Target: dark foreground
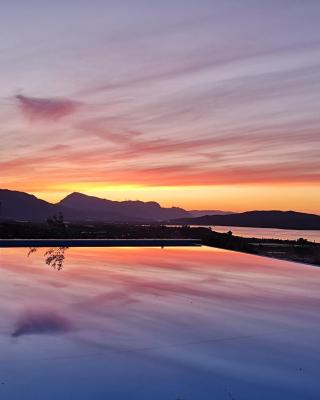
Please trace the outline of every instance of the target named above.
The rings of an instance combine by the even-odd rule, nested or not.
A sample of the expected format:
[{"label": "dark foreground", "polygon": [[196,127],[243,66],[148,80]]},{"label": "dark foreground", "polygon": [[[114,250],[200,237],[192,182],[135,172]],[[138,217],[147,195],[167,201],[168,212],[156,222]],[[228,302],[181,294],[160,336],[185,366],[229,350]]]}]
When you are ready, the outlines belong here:
[{"label": "dark foreground", "polygon": [[[204,245],[282,259],[311,264],[320,265],[320,244],[310,242],[302,238],[298,240],[261,239],[257,238],[246,238],[233,235],[232,232],[226,233],[219,233],[209,228],[184,226],[178,227],[158,225],[149,225],[145,226],[141,225],[117,224],[90,224],[86,223],[70,224],[60,221],[54,221],[44,223],[9,222],[7,221],[0,223],[0,239],[63,239],[67,240],[74,239],[124,239],[128,240],[133,239],[196,239],[201,241]],[[20,246],[28,246],[28,242],[26,242]],[[0,244],[6,248],[5,241]],[[160,242],[155,244],[157,247],[162,245]],[[163,245],[169,245],[169,243]]]}]

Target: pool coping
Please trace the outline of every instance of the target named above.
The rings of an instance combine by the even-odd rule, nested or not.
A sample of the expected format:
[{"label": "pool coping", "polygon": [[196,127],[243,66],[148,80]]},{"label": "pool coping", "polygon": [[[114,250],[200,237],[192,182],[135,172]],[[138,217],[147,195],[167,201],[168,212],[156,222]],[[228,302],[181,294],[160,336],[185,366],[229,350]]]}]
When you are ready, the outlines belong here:
[{"label": "pool coping", "polygon": [[166,247],[189,246],[202,246],[202,241],[198,239],[0,239],[0,248],[34,247]]}]

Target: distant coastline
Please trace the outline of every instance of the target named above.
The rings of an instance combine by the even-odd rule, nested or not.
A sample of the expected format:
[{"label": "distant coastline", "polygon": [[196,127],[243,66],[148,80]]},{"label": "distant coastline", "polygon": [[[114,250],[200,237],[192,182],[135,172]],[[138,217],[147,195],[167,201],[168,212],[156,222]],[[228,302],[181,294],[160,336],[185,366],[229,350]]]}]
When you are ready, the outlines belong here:
[{"label": "distant coastline", "polygon": [[118,245],[130,245],[130,240],[135,239],[135,244],[142,246],[148,244],[158,246],[165,245],[169,243],[183,245],[182,239],[187,239],[192,244],[201,244],[214,247],[292,261],[320,266],[320,244],[309,241],[303,238],[296,240],[264,239],[243,237],[235,235],[231,232],[223,233],[216,232],[206,227],[199,227],[181,226],[171,227],[159,224],[145,225],[128,224],[82,223],[66,223],[58,221],[49,221],[49,223],[26,223],[10,221],[0,222],[0,245],[6,248],[6,241],[1,239],[7,239],[27,247],[33,247],[41,244],[47,247],[55,247],[62,243],[72,246],[72,239],[81,239],[86,246],[104,246],[103,241],[112,246],[112,240],[116,240]]},{"label": "distant coastline", "polygon": [[209,226],[228,226],[245,227],[260,228],[283,229],[306,230],[320,230],[320,216],[315,214],[310,214],[293,211],[281,211],[277,210],[265,211],[258,211],[251,211],[240,213],[236,213],[229,215],[210,215],[194,218],[189,218],[175,219],[172,223],[188,225]]},{"label": "distant coastline", "polygon": [[[0,189],[0,219],[31,222],[44,222],[49,218],[61,215],[65,221],[75,222],[98,223],[102,222],[106,223],[157,224],[163,224],[209,226],[215,225],[226,226],[307,230],[320,230],[320,215],[292,211],[266,210],[249,211],[241,213],[226,214],[226,212],[217,210],[190,211],[177,207],[166,208],[154,201],[145,202],[139,201],[114,201],[86,195],[81,193],[72,193],[56,204],[47,202],[27,193]],[[205,212],[208,215],[200,215]]]}]

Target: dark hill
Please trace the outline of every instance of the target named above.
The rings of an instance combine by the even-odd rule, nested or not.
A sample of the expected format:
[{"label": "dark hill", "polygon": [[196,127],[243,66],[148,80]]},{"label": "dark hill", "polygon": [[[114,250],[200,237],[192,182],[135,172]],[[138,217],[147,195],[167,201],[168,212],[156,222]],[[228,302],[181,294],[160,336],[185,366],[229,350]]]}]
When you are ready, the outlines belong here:
[{"label": "dark hill", "polygon": [[177,218],[184,218],[190,215],[187,211],[179,208],[162,208],[157,202],[127,201],[120,202],[107,200],[85,195],[80,193],[73,193],[68,196],[57,204],[52,204],[27,193],[2,189],[0,189],[0,218],[7,219],[34,221],[45,221],[48,217],[61,212],[66,220],[80,221],[89,220],[107,222],[152,222]]},{"label": "dark hill", "polygon": [[290,211],[250,211],[241,213],[226,215],[210,215],[194,218],[177,219],[170,222],[177,224],[200,225],[214,225],[229,226],[252,227],[270,228],[289,229],[320,230],[320,217],[319,215]]},{"label": "dark hill", "polygon": [[168,219],[189,217],[190,214],[186,211],[180,208],[163,208],[157,202],[126,201],[118,202],[91,196],[84,195],[84,194],[75,192],[69,195],[57,204],[60,206],[79,211],[84,214],[89,218],[98,218],[107,219],[112,218],[125,221],[159,221]]},{"label": "dark hill", "polygon": [[320,230],[320,216],[312,214],[301,213],[292,211],[255,211],[226,215],[208,215],[196,218],[190,218],[191,214],[180,208],[164,208],[155,202],[129,201],[118,202],[85,195],[80,193],[72,193],[57,204],[52,204],[27,193],[0,189],[0,218],[33,221],[42,221],[55,214],[62,212],[66,220],[80,221],[89,220],[104,222],[145,222],[168,221],[178,224],[201,225],[216,225],[292,229],[311,229]]},{"label": "dark hill", "polygon": [[49,216],[55,214],[58,210],[56,206],[45,201],[39,199],[32,195],[22,192],[0,189],[0,200],[1,204],[0,217],[5,218],[20,220],[31,220],[38,221],[46,219]]}]

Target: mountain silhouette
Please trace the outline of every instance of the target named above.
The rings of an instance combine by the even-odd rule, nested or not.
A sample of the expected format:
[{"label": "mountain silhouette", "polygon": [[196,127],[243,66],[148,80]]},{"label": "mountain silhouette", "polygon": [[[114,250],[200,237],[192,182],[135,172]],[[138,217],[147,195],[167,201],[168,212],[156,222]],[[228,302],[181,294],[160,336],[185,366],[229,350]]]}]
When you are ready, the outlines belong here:
[{"label": "mountain silhouette", "polygon": [[184,209],[175,207],[169,208],[163,208],[156,202],[128,201],[114,201],[86,195],[81,193],[74,192],[66,197],[57,204],[58,206],[79,211],[87,216],[87,218],[92,218],[93,216],[97,218],[114,218],[125,221],[142,220],[155,220],[153,221],[169,220],[175,218],[184,218],[191,215]]},{"label": "mountain silhouette", "polygon": [[34,196],[23,192],[0,189],[0,217],[5,218],[9,218],[21,220],[32,220],[36,221],[45,219],[49,216],[54,214],[58,211],[56,206],[43,200],[41,200]]},{"label": "mountain silhouette", "polygon": [[118,202],[85,195],[80,193],[72,193],[56,204],[52,204],[27,193],[2,189],[0,189],[0,218],[31,221],[42,221],[53,215],[61,212],[66,220],[93,220],[107,222],[152,222],[177,218],[184,218],[191,215],[185,210],[180,208],[164,208],[155,202],[129,201]]},{"label": "mountain silhouette", "polygon": [[229,214],[231,215],[210,215],[194,218],[187,218],[175,220],[171,222],[178,224],[199,225],[213,225],[230,226],[251,227],[270,228],[291,229],[320,230],[320,217],[319,215],[290,211],[248,211],[248,212]]},{"label": "mountain silhouette", "polygon": [[45,221],[49,217],[62,213],[66,221],[94,221],[114,223],[149,223],[156,222],[193,225],[215,225],[271,228],[294,229],[309,229],[320,230],[320,216],[316,215],[292,211],[253,211],[223,215],[221,211],[212,211],[208,210],[203,212],[215,213],[215,215],[206,215],[194,218],[195,211],[187,211],[178,207],[166,208],[162,207],[156,202],[128,201],[112,201],[75,192],[67,196],[58,203],[54,204],[47,202],[29,194],[23,192],[0,189],[0,218],[37,222]]}]

